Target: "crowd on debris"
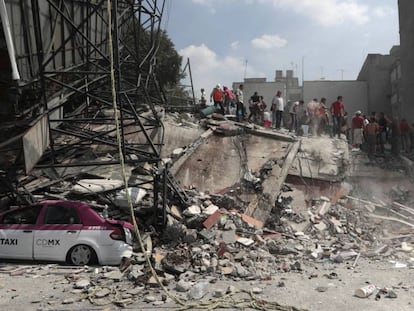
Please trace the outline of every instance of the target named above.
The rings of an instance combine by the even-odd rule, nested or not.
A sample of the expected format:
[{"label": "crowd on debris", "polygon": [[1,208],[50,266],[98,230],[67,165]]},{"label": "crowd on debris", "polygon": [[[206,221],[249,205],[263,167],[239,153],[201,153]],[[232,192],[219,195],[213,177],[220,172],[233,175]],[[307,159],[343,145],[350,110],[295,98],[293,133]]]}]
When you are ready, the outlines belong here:
[{"label": "crowd on debris", "polygon": [[[237,121],[245,121],[269,128],[278,129],[284,128],[300,136],[305,135],[320,136],[324,134],[331,137],[344,135],[354,150],[361,150],[366,151],[370,159],[374,159],[376,155],[385,153],[385,145],[390,144],[392,154],[398,156],[401,152],[410,153],[414,147],[414,123],[410,124],[405,118],[399,119],[395,117],[389,117],[383,112],[377,113],[372,111],[370,115],[363,114],[359,109],[351,118],[346,110],[343,100],[343,96],[338,96],[336,101],[329,106],[323,96],[319,102],[316,98],[305,104],[304,100],[284,102],[281,90],[276,92],[268,109],[263,97],[256,91],[245,104],[243,92],[243,83],[234,92],[224,85],[223,90],[219,83],[213,89],[210,95],[210,102],[214,103],[213,107],[223,115],[235,115]],[[201,108],[207,108],[207,99],[205,90],[201,88]],[[211,113],[215,110],[209,110],[204,113]],[[247,106],[249,111],[247,115]]]},{"label": "crowd on debris", "polygon": [[[322,196],[311,200],[300,210],[292,208],[291,188],[286,184],[274,207],[269,220],[263,223],[244,214],[236,196],[200,193],[193,189],[188,191],[193,203],[182,211],[173,204],[168,209],[168,224],[164,232],[146,231],[142,237],[145,250],[136,244],[134,255],[128,260],[124,260],[119,267],[61,267],[51,266],[51,273],[60,273],[73,287],[71,295],[64,299],[63,304],[72,304],[80,300],[88,300],[95,305],[113,304],[124,307],[139,301],[160,307],[172,301],[164,291],[153,290],[162,284],[171,294],[185,301],[196,301],[207,297],[219,299],[239,290],[236,285],[225,288],[215,288],[210,285],[220,280],[242,281],[255,281],[272,280],[286,272],[303,273],[312,278],[320,277],[313,267],[319,264],[340,264],[346,262],[349,267],[355,268],[360,258],[388,258],[401,268],[414,268],[413,249],[406,235],[384,237],[384,227],[369,220],[374,216],[386,221],[387,216],[380,216],[387,208],[406,215],[412,215],[414,210],[401,204],[385,205],[353,198],[351,185],[342,183],[332,198]],[[389,193],[390,199],[409,199],[409,194],[402,188],[396,187]],[[152,273],[144,252],[149,255],[157,277]],[[365,286],[356,295],[370,296],[374,290],[365,292]],[[330,279],[340,278],[334,270],[325,276]],[[377,295],[389,295],[391,290],[378,289]],[[8,271],[13,275],[25,274],[26,270]],[[258,286],[251,290],[260,295],[262,288]],[[393,288],[391,298],[397,298],[398,292]],[[110,215],[120,211],[114,207],[109,210]],[[142,217],[139,222],[145,227]],[[281,281],[278,286],[287,286]],[[396,232],[405,233],[399,228]],[[40,300],[32,303],[44,303]]]},{"label": "crowd on debris", "polygon": [[[155,294],[149,290],[162,284],[175,294],[189,300],[197,300],[206,297],[223,297],[236,288],[212,291],[208,284],[220,279],[261,281],[274,278],[277,274],[291,272],[303,273],[309,266],[327,263],[335,265],[346,262],[355,268],[360,257],[373,258],[387,258],[407,268],[414,268],[413,249],[410,232],[414,227],[411,221],[414,209],[402,203],[411,201],[409,190],[396,186],[389,192],[389,202],[373,202],[352,197],[354,188],[346,183],[339,185],[332,197],[321,196],[308,198],[299,209],[292,206],[291,187],[285,184],[272,209],[268,221],[262,222],[246,214],[246,203],[240,199],[241,188],[234,188],[223,194],[202,193],[191,187],[184,190],[191,203],[183,208],[172,199],[166,206],[167,220],[165,230],[159,231],[154,228],[154,193],[150,183],[145,184],[155,168],[147,162],[144,166],[129,170],[131,180],[140,181],[141,187],[128,189],[133,195],[135,216],[142,231],[143,249],[140,244],[136,244],[134,254],[130,260],[124,260],[120,267],[91,268],[86,276],[80,278],[78,273],[69,273],[64,276],[73,284],[74,291],[95,304],[112,302],[124,307],[138,300],[157,305],[164,305],[170,299],[162,292]],[[112,202],[107,209],[108,216],[117,219],[130,220],[132,216],[126,204],[125,195],[116,184],[114,189],[105,193],[92,193],[79,186],[82,179],[52,181],[38,179],[34,185],[26,184],[25,190],[35,189],[36,199],[75,199],[90,202],[101,208],[108,202]],[[131,287],[127,287],[119,294],[119,281],[131,281]],[[257,191],[256,179],[242,181],[249,184],[252,191]],[[397,225],[384,233],[383,222],[390,222]],[[150,257],[151,263],[159,278],[154,277],[145,254]],[[101,167],[95,173],[100,179],[104,174],[105,168]],[[95,177],[91,170],[86,177]],[[337,278],[334,272],[328,277]],[[297,108],[305,105],[298,102]],[[260,293],[260,289],[255,289],[255,293]],[[72,299],[64,303],[73,303]]]}]

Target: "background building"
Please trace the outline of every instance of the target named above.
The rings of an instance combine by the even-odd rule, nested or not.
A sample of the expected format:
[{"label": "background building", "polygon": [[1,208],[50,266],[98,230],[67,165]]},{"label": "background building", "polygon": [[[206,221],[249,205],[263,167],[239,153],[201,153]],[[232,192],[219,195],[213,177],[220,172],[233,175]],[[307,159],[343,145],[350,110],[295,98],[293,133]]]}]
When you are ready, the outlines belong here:
[{"label": "background building", "polygon": [[314,81],[304,81],[303,87],[304,99],[306,104],[314,98],[319,100],[323,97],[327,98],[327,102],[329,109],[332,102],[336,101],[338,96],[343,96],[343,99],[345,107],[345,111],[347,111],[349,116],[348,122],[357,110],[361,110],[364,114],[368,114],[368,91],[367,93],[368,85],[366,81],[347,81],[342,80],[338,81],[322,80],[316,80]]},{"label": "background building", "polygon": [[401,59],[400,57],[401,67],[401,95],[400,112],[407,118],[414,121],[414,14],[413,16],[414,8],[414,1],[410,0],[399,0],[399,16],[400,38],[400,51]]},{"label": "background building", "polygon": [[286,70],[286,76],[284,76],[282,70],[276,70],[275,75],[275,81],[269,81],[265,78],[245,78],[243,82],[235,82],[231,85],[234,90],[238,88],[241,83],[244,87],[243,91],[245,104],[247,104],[250,97],[257,91],[259,95],[262,95],[267,105],[267,110],[269,110],[271,102],[277,91],[281,91],[283,95],[285,102],[294,101],[299,101],[302,97],[302,88],[299,84],[299,80],[296,76],[295,78],[293,70]]},{"label": "background building", "polygon": [[392,114],[390,102],[391,98],[391,71],[393,66],[397,59],[395,56],[390,55],[372,54],[368,54],[357,78],[358,81],[367,81],[367,109],[369,113],[374,112],[385,112],[388,116]]}]

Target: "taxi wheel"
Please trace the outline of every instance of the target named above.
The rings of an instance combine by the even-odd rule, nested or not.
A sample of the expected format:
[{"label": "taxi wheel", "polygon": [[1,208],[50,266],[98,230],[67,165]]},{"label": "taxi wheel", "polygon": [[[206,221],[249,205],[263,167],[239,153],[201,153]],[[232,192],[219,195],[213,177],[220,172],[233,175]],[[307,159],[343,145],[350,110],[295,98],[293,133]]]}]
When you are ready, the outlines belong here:
[{"label": "taxi wheel", "polygon": [[86,245],[80,244],[82,245],[77,245],[71,248],[71,249],[68,253],[67,261],[72,264],[77,266],[82,265],[87,265],[92,264],[97,262],[97,259],[95,251],[90,247]]}]

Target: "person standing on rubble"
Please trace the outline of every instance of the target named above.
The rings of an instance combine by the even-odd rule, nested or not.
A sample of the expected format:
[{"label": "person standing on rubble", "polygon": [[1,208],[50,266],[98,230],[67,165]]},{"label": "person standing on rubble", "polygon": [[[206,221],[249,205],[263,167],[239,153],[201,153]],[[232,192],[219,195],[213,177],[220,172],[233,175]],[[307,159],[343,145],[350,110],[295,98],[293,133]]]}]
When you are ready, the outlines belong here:
[{"label": "person standing on rubble", "polygon": [[318,101],[315,97],[314,99],[310,101],[307,105],[307,111],[309,118],[309,124],[310,132],[312,136],[316,136],[316,135],[318,131],[319,121],[319,117],[318,113],[319,109],[319,103]]},{"label": "person standing on rubble", "polygon": [[245,117],[244,97],[243,94],[243,84],[240,84],[238,89],[235,91],[236,101],[236,118],[238,122],[241,122]]},{"label": "person standing on rubble", "polygon": [[296,133],[297,125],[297,117],[296,112],[297,114],[297,108],[299,104],[299,102],[297,101],[293,102],[292,102],[289,109],[290,119],[290,132],[295,131]]},{"label": "person standing on rubble", "polygon": [[302,130],[302,125],[305,125],[307,121],[307,113],[305,105],[303,100],[300,100],[298,105],[296,108],[296,135],[302,135],[303,129]]},{"label": "person standing on rubble", "polygon": [[334,137],[336,133],[339,139],[341,134],[342,120],[343,118],[345,113],[345,109],[342,96],[338,96],[336,101],[331,104],[331,111],[333,122],[333,133]]},{"label": "person standing on rubble", "polygon": [[380,112],[378,123],[380,130],[380,131],[378,135],[378,143],[380,150],[381,154],[385,152],[385,148],[384,146],[388,139],[388,135],[387,120],[386,120],[384,112]]},{"label": "person standing on rubble", "polygon": [[215,88],[212,91],[210,95],[210,102],[214,101],[214,106],[217,110],[219,106],[220,107],[220,111],[224,116],[224,110],[223,103],[224,97],[223,92],[221,89],[221,85],[219,84],[217,84]]},{"label": "person standing on rubble", "polygon": [[259,96],[259,101],[257,104],[257,124],[263,126],[264,122],[264,112],[267,106],[264,100],[264,98],[263,96]]},{"label": "person standing on rubble", "polygon": [[370,160],[374,159],[375,154],[376,142],[376,138],[379,131],[379,126],[377,122],[375,122],[375,117],[371,116],[370,121],[365,127],[364,129],[365,135],[367,141],[368,149],[368,156]]},{"label": "person standing on rubble", "polygon": [[230,113],[230,106],[234,99],[234,95],[232,91],[233,90],[231,90],[225,86],[223,88],[224,99],[224,103],[225,113],[228,114]]},{"label": "person standing on rubble", "polygon": [[249,102],[249,110],[250,112],[248,118],[246,119],[250,122],[252,121],[251,119],[253,116],[253,122],[256,122],[257,120],[257,105],[259,101],[259,96],[257,91],[255,91],[253,95],[250,97]]},{"label": "person standing on rubble", "polygon": [[280,130],[281,126],[284,108],[284,104],[281,91],[277,91],[276,95],[274,97],[273,96],[271,109],[272,113],[272,127]]},{"label": "person standing on rubble", "polygon": [[397,117],[392,117],[391,119],[386,116],[385,117],[386,119],[390,129],[390,135],[391,151],[393,155],[398,156],[400,156],[399,155],[401,151],[401,133],[400,124]]},{"label": "person standing on rubble", "polygon": [[352,139],[352,147],[355,148],[361,148],[363,137],[364,119],[361,115],[361,111],[357,110],[359,111],[356,111],[355,115],[352,119],[351,129]]},{"label": "person standing on rubble", "polygon": [[201,95],[200,104],[201,108],[205,108],[207,103],[207,96],[204,88],[201,88]]},{"label": "person standing on rubble", "polygon": [[318,109],[318,116],[317,135],[320,136],[321,136],[322,133],[328,133],[329,117],[327,113],[326,100],[326,98],[322,97],[324,98],[321,98]]}]

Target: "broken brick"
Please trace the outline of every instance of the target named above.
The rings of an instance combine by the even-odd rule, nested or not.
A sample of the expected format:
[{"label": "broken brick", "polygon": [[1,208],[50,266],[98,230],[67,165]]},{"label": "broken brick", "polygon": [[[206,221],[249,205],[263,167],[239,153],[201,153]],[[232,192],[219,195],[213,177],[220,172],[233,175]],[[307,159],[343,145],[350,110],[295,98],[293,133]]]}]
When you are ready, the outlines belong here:
[{"label": "broken brick", "polygon": [[220,219],[221,214],[219,210],[218,210],[210,216],[203,222],[203,226],[207,229],[211,229]]},{"label": "broken brick", "polygon": [[262,229],[264,225],[263,222],[253,218],[245,214],[242,214],[241,216],[243,220],[244,221],[249,224],[253,226],[258,229]]}]

